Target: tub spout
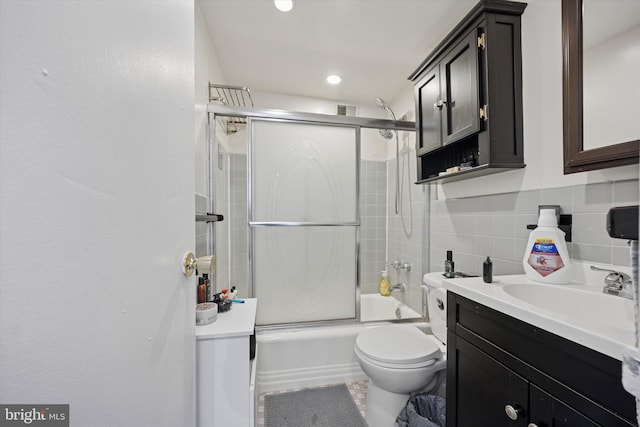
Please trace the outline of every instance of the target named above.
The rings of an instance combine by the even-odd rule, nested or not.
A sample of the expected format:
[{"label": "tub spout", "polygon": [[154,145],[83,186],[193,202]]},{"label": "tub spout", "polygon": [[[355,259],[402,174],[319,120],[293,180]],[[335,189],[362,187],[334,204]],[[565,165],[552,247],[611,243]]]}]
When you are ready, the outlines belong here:
[{"label": "tub spout", "polygon": [[398,284],[391,286],[390,291],[391,292],[395,290],[398,290],[404,292],[406,291],[406,287],[405,283],[398,283]]}]

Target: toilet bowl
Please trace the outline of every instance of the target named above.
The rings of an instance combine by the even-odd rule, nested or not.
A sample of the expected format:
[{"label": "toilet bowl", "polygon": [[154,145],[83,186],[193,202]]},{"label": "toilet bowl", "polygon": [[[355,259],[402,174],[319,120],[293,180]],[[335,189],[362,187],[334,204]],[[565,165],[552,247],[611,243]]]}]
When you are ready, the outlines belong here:
[{"label": "toilet bowl", "polygon": [[359,334],[356,340],[355,353],[360,366],[369,379],[365,417],[369,427],[393,427],[398,414],[412,394],[421,392],[433,393],[443,389],[446,376],[445,372],[446,364],[446,292],[442,287],[442,281],[436,276],[428,281],[425,275],[425,284],[428,290],[427,297],[429,308],[440,313],[430,313],[429,318],[433,335],[425,333],[416,327],[408,324],[402,325],[398,324],[373,327]]}]

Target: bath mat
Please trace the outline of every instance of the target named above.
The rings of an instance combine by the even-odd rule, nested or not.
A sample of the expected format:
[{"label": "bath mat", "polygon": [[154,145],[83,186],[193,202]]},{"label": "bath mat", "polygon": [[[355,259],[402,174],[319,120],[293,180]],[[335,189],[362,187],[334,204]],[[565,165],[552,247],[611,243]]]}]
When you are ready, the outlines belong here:
[{"label": "bath mat", "polygon": [[355,404],[345,383],[333,386],[304,389],[299,391],[267,395],[265,397],[265,427],[366,427],[367,425]]}]

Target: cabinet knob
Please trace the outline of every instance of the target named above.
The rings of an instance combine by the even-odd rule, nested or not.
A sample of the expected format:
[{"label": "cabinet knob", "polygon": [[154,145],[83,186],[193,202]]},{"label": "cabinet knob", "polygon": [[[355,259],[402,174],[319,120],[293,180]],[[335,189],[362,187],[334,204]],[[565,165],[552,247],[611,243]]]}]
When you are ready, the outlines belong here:
[{"label": "cabinet knob", "polygon": [[529,423],[527,427],[538,427],[537,424],[533,423]]},{"label": "cabinet knob", "polygon": [[519,416],[523,413],[522,409],[515,406],[510,405],[506,405],[505,408],[505,412],[510,419],[513,420],[517,420]]}]

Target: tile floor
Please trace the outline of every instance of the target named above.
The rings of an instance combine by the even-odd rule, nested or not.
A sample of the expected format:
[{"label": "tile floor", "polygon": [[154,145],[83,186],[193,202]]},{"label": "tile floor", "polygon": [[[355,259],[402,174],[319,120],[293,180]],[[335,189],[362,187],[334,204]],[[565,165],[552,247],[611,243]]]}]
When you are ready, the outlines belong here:
[{"label": "tile floor", "polygon": [[[368,380],[364,380],[362,381],[345,383],[356,405],[363,417],[365,416],[367,391],[368,387]],[[289,390],[286,390],[275,392],[259,394],[258,403],[256,427],[264,427],[265,423],[264,416],[264,399],[267,394],[275,394],[300,390],[301,389],[293,389]]]}]

